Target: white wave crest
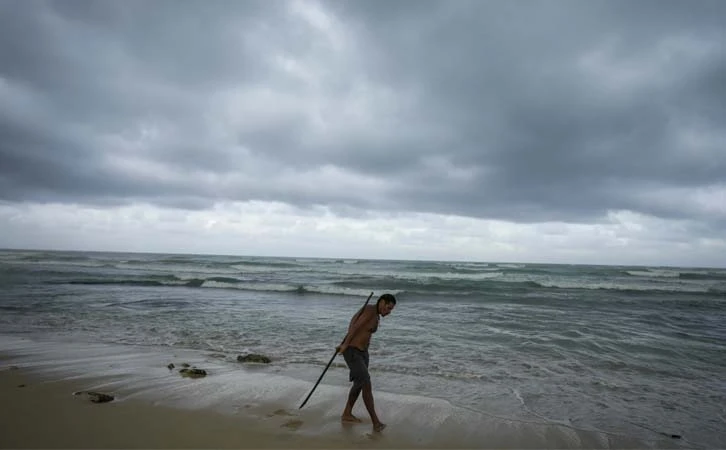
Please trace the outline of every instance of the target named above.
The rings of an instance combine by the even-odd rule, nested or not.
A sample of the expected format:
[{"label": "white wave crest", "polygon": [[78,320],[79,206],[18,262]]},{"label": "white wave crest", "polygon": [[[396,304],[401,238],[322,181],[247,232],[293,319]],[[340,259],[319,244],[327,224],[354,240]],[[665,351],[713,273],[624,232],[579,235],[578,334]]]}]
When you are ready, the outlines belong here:
[{"label": "white wave crest", "polygon": [[475,273],[459,273],[451,272],[430,274],[418,272],[402,272],[396,273],[393,277],[397,279],[408,280],[412,280],[420,282],[427,282],[431,280],[483,280],[497,278],[505,275],[500,271],[487,271],[489,272]]},{"label": "white wave crest", "polygon": [[651,284],[608,282],[568,281],[564,280],[550,281],[539,280],[534,282],[539,285],[546,288],[577,289],[600,290],[642,291],[656,291],[679,292],[702,293],[708,292],[708,288],[704,286],[680,284],[666,284],[655,286]]},{"label": "white wave crest", "polygon": [[489,264],[487,263],[455,263],[453,264],[449,264],[450,267],[461,270],[461,269],[468,270],[476,270],[485,268],[489,266]]},{"label": "white wave crest", "polygon": [[144,263],[118,263],[114,267],[124,270],[131,270],[146,271],[160,273],[187,274],[197,274],[201,276],[214,275],[224,276],[225,275],[238,274],[239,272],[231,268],[217,267],[206,267],[201,265],[183,264],[166,264]]},{"label": "white wave crest", "polygon": [[627,274],[632,276],[649,277],[676,278],[680,277],[680,271],[661,269],[648,269],[644,271],[626,271]]},{"label": "white wave crest", "polygon": [[260,291],[281,292],[291,292],[300,290],[300,287],[291,285],[268,283],[232,283],[217,281],[207,280],[202,283],[201,287],[212,288],[237,289],[242,290]]},{"label": "white wave crest", "polygon": [[252,291],[283,292],[292,292],[317,294],[334,295],[365,297],[369,295],[371,291],[378,292],[387,292],[396,295],[400,294],[404,290],[377,289],[373,287],[370,289],[349,288],[331,285],[323,285],[313,286],[266,283],[231,283],[207,280],[202,283],[201,287],[209,288],[228,289],[234,289]]},{"label": "white wave crest", "polygon": [[341,295],[363,297],[367,297],[371,291],[381,293],[385,292],[395,295],[401,294],[402,290],[378,289],[374,288],[370,289],[364,289],[348,288],[336,286],[322,285],[318,286],[304,286],[304,292],[327,294],[325,295]]}]

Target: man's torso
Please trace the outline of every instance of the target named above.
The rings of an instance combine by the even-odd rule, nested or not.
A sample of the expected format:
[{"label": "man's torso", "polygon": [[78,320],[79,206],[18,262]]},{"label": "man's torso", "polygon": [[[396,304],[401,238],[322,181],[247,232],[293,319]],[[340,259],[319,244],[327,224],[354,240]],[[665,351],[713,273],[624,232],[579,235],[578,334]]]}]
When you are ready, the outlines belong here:
[{"label": "man's torso", "polygon": [[[367,319],[369,323],[355,335],[351,339],[349,345],[362,350],[367,350],[373,333],[377,332],[379,321],[379,317],[376,306],[370,305],[365,308],[367,308],[370,315]],[[356,315],[351,321],[349,325],[349,331],[353,328],[356,322],[359,318]],[[366,320],[366,318],[360,318],[360,320]]]}]

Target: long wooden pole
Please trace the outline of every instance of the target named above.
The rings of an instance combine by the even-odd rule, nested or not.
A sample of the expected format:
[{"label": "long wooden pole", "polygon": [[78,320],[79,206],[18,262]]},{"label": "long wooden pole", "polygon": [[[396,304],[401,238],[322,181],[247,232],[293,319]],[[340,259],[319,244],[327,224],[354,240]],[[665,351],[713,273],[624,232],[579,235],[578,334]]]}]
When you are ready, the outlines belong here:
[{"label": "long wooden pole", "polygon": [[[338,353],[337,347],[336,350],[312,389],[299,408],[300,409],[305,405],[315,390],[325,374],[335,358]],[[363,306],[360,310],[355,316],[359,316],[363,311],[369,302],[374,292],[371,292]],[[347,332],[346,335],[342,341],[340,345],[342,345],[347,337]]]}]

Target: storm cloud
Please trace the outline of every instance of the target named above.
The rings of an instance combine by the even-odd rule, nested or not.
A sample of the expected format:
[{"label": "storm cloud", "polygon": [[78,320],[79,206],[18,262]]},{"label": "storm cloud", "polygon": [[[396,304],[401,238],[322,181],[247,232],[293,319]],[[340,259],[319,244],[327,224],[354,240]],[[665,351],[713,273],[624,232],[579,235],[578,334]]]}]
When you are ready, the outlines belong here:
[{"label": "storm cloud", "polygon": [[373,212],[385,215],[436,214],[528,224],[547,222],[587,224],[608,222],[616,210],[664,220],[687,220],[699,237],[724,239],[726,228],[726,3],[719,1],[557,1],[553,2],[380,0],[315,2],[311,1],[10,1],[0,2],[0,199],[7,204],[67,203],[109,208],[140,203],[192,210],[208,210],[221,203],[257,201],[285,204],[304,209],[325,207],[345,218]]}]

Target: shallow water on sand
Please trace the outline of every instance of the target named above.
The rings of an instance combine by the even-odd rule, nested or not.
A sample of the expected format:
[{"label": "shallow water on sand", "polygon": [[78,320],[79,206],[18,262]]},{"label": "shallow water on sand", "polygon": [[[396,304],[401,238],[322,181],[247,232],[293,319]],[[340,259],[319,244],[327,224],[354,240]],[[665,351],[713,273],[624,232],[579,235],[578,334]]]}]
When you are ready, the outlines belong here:
[{"label": "shallow water on sand", "polygon": [[[373,433],[362,404],[358,404],[354,412],[364,423],[353,425],[340,424],[340,413],[347,391],[344,386],[323,383],[314,391],[314,399],[303,409],[297,409],[312,387],[312,383],[292,377],[275,365],[243,364],[222,355],[203,351],[107,344],[87,344],[2,336],[0,340],[0,349],[6,358],[3,363],[5,367],[15,365],[53,380],[72,380],[85,382],[88,390],[111,393],[118,402],[136,399],[187,409],[209,409],[228,414],[254,418],[260,427],[283,428],[302,434],[316,436],[339,436],[343,434],[353,439],[374,439],[398,446],[428,446],[508,448],[640,448],[644,447],[675,448],[671,441],[664,438],[645,440],[615,433],[604,433],[575,427],[571,424],[532,420],[514,420],[454,406],[448,401],[423,396],[398,394],[382,391],[376,393],[376,406],[385,415],[387,427],[382,434]],[[178,372],[184,362],[207,371],[207,377],[196,379],[182,378]],[[340,378],[341,373],[333,373],[332,378]],[[170,363],[176,365],[172,370],[166,366]]]}]

